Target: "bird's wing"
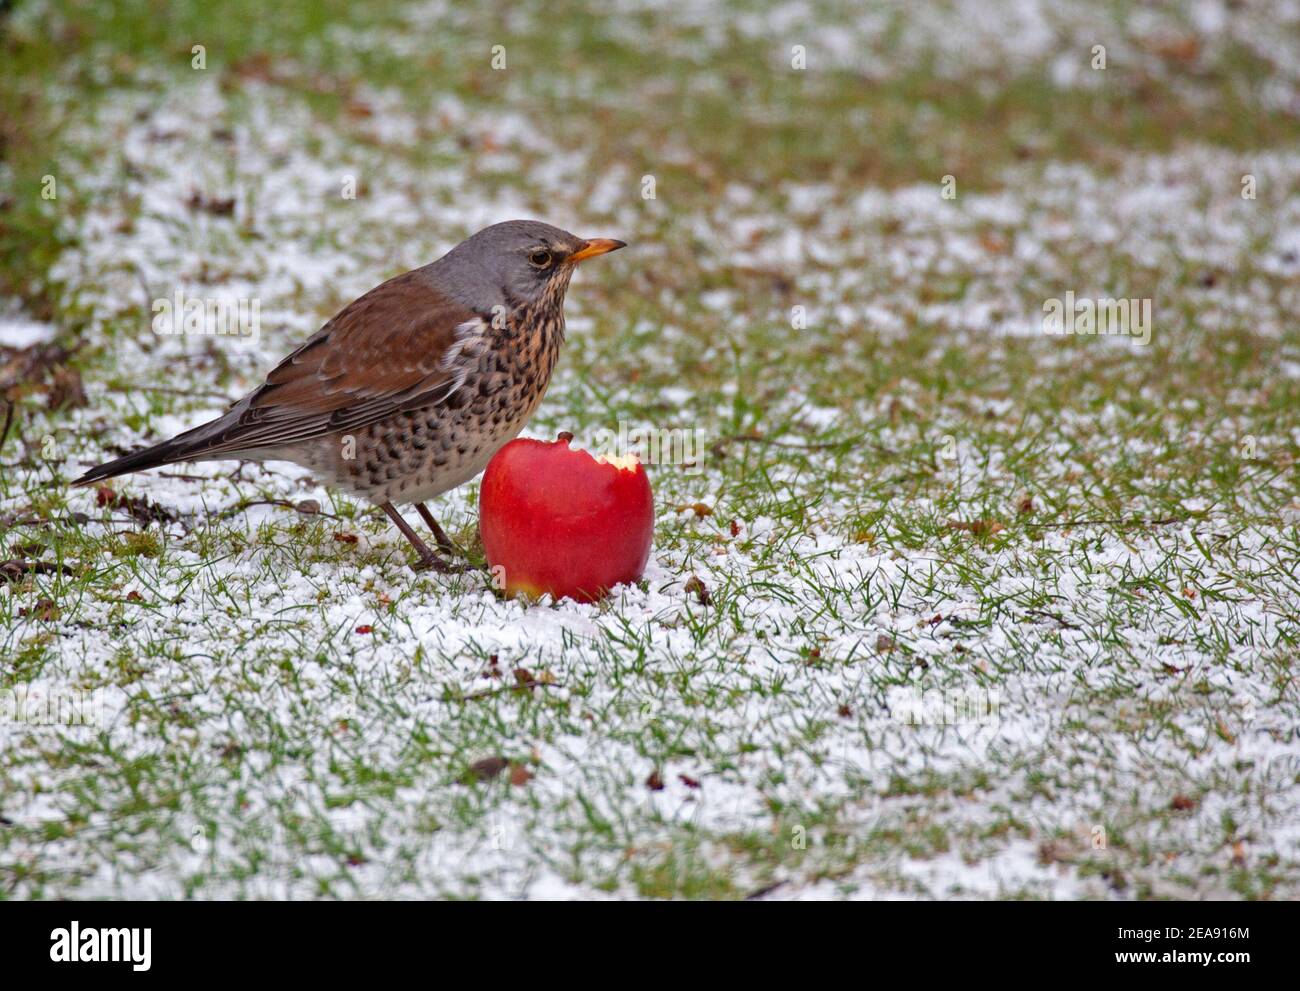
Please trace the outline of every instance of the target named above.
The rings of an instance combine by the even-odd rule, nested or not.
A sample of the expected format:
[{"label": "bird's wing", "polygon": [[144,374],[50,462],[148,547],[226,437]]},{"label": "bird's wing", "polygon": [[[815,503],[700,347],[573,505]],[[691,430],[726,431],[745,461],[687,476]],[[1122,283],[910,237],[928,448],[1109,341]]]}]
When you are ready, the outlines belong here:
[{"label": "bird's wing", "polygon": [[381,284],[347,306],[311,338],[270,372],[265,383],[210,426],[217,428],[200,443],[204,454],[282,446],[361,427],[402,411],[440,405],[458,390],[486,344],[484,319],[431,287],[413,271]]}]

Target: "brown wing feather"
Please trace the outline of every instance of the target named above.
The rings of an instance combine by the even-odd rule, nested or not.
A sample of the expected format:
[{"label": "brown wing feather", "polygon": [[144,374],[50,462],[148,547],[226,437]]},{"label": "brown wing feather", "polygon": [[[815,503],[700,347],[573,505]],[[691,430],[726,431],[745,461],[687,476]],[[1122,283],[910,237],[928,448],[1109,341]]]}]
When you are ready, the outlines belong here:
[{"label": "brown wing feather", "polygon": [[479,316],[427,285],[414,271],[384,283],[352,302],[267,375],[266,382],[233,408],[207,451],[212,453],[280,445],[360,427],[402,410],[428,407],[444,401],[463,381],[453,359],[467,348],[465,338],[483,326]]}]

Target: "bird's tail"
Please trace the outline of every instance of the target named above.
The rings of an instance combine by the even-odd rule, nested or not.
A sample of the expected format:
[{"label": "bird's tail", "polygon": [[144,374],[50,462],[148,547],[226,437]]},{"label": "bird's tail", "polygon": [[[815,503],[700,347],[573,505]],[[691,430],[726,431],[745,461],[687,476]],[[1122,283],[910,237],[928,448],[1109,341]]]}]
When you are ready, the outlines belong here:
[{"label": "bird's tail", "polygon": [[201,460],[211,451],[214,431],[226,418],[222,417],[182,433],[171,439],[94,467],[70,484],[74,486],[86,486],[111,478],[163,465],[186,461]]}]

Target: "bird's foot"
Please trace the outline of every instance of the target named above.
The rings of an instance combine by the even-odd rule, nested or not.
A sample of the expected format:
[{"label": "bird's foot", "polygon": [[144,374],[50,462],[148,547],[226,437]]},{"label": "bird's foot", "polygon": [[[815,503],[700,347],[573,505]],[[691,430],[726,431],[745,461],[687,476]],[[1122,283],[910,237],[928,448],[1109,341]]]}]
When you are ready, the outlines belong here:
[{"label": "bird's foot", "polygon": [[434,554],[422,556],[411,566],[416,573],[431,571],[438,574],[462,574],[480,569],[470,563],[449,562]]}]

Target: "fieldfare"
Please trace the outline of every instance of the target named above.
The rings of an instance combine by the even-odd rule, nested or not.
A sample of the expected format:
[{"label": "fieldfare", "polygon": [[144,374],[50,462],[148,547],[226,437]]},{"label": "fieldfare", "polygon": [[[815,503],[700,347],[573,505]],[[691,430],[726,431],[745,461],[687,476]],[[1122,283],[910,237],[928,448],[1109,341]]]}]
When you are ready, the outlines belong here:
[{"label": "fieldfare", "polygon": [[517,435],[535,411],[549,383],[564,337],[563,301],[577,263],[625,246],[620,240],[585,239],[537,221],[510,221],[483,229],[433,263],[390,279],[349,304],[268,374],[265,381],[218,418],[164,442],[91,469],[72,484],[87,485],[128,473],[177,462],[232,459],[289,461],[308,468],[322,479],[380,507],[419,552],[418,569],[452,570],[409,526],[394,505],[414,503],[444,553],[456,550],[423,502],[479,475],[497,450]]}]

